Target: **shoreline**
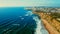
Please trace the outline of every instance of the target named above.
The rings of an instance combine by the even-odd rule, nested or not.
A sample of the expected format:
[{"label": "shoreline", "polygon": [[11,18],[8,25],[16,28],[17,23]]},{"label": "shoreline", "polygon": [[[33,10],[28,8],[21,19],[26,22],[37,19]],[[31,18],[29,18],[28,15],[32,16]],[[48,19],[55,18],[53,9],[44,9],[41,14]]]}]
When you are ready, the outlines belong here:
[{"label": "shoreline", "polygon": [[[51,15],[51,13],[44,13],[44,12],[33,12],[34,14],[37,14],[38,16],[40,16],[41,20],[45,28],[48,31],[49,34],[60,34],[60,26],[59,25],[60,25],[60,22],[58,22],[56,19],[52,19],[52,16],[50,16]],[[52,20],[51,20],[52,19]]]}]

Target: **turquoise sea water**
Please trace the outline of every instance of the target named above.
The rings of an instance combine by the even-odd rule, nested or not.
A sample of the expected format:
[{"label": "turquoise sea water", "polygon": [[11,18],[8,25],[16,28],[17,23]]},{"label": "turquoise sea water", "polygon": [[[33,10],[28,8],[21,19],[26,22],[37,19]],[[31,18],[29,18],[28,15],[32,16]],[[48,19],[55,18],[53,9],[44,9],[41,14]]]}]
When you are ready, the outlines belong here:
[{"label": "turquoise sea water", "polygon": [[4,8],[0,8],[0,34],[34,34],[34,29],[36,28],[36,24],[32,17],[32,15],[30,16],[26,16],[25,13],[26,15],[28,11],[26,9],[25,11],[23,7],[6,7]]},{"label": "turquoise sea water", "polygon": [[[43,25],[41,24],[41,21],[40,18],[38,17],[38,15],[32,13],[32,11],[29,10],[30,11],[24,9],[24,7],[4,7],[4,8],[0,8],[0,34],[43,34],[44,33],[47,34],[46,30],[44,29]],[[37,16],[37,19],[36,19],[36,16]],[[38,30],[40,31],[38,32]],[[39,27],[40,27],[40,28]],[[38,28],[39,28],[39,29]],[[40,33],[39,33],[40,32]]]}]

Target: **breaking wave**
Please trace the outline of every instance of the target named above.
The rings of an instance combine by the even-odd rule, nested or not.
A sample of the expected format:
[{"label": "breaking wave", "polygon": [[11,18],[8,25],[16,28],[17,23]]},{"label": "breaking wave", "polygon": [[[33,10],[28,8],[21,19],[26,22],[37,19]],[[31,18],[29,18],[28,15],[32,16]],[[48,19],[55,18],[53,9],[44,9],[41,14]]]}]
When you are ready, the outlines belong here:
[{"label": "breaking wave", "polygon": [[40,19],[41,18],[36,15],[31,12],[33,11],[28,11],[25,16],[32,16],[33,17],[33,21],[34,19],[37,26],[35,30],[34,34],[49,34],[47,30],[45,29],[43,24]]},{"label": "breaking wave", "polygon": [[48,34],[48,32],[44,27],[44,26],[41,21],[36,15],[35,17],[32,18],[36,21],[37,27],[35,33],[36,34]]}]

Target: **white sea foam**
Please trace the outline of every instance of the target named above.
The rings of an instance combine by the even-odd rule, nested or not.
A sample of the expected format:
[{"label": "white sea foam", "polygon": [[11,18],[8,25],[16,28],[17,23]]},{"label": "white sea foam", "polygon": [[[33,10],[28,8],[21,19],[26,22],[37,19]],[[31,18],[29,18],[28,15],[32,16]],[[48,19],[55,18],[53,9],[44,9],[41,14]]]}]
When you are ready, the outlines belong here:
[{"label": "white sea foam", "polygon": [[36,34],[50,34],[48,32],[44,27],[40,19],[36,16],[32,18],[36,21],[37,27],[35,33]]},{"label": "white sea foam", "polygon": [[29,11],[24,15],[26,16],[30,16],[34,14],[30,11]]},{"label": "white sea foam", "polygon": [[[48,32],[44,27],[44,26],[41,21],[38,17],[39,16],[33,16],[33,19],[36,21],[37,27],[35,31],[35,34],[50,34]],[[28,11],[26,15],[24,16],[29,16],[33,15],[32,11]]]}]

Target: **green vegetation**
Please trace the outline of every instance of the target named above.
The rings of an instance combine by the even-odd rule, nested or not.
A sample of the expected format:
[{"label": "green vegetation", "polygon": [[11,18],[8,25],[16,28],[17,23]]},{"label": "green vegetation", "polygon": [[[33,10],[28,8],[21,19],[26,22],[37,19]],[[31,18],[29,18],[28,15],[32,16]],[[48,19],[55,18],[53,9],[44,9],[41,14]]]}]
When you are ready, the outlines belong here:
[{"label": "green vegetation", "polygon": [[55,18],[60,18],[60,13],[51,13],[51,16]]},{"label": "green vegetation", "polygon": [[55,13],[51,13],[52,19],[55,19],[60,22],[60,21],[56,19],[59,18],[60,20],[60,13],[53,12]]}]

